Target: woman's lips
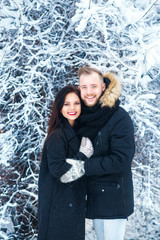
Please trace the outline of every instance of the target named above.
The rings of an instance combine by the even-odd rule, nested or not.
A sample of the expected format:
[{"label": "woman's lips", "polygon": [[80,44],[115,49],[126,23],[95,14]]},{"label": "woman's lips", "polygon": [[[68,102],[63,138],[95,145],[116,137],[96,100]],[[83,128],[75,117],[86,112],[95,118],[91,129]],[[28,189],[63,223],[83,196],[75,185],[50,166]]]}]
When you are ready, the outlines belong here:
[{"label": "woman's lips", "polygon": [[68,112],[69,115],[73,116],[77,114],[77,112]]}]

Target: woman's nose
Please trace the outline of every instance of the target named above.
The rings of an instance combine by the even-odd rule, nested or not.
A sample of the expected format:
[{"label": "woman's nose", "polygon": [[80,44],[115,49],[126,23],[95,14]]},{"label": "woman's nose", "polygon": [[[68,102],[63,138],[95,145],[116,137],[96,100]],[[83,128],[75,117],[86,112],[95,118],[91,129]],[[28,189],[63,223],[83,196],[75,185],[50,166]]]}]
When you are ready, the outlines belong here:
[{"label": "woman's nose", "polygon": [[72,111],[75,107],[75,105],[73,104],[71,104],[70,108]]}]

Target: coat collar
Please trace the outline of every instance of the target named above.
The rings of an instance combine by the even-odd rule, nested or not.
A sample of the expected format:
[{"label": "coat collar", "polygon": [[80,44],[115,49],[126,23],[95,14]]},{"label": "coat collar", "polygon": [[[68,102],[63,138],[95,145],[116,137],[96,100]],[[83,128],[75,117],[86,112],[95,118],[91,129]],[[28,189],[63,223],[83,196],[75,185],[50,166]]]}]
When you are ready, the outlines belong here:
[{"label": "coat collar", "polygon": [[68,121],[65,122],[64,132],[67,139],[68,143],[69,144],[71,149],[72,149],[75,154],[79,151],[80,141],[76,134],[75,130],[72,128]]},{"label": "coat collar", "polygon": [[[103,74],[104,80],[104,81],[106,84],[106,89],[103,94],[101,98],[100,96],[100,102],[102,107],[106,106],[111,108],[114,107],[117,100],[120,97],[121,93],[121,83],[117,76],[114,73],[110,72],[109,73]],[[105,82],[105,78],[106,78],[106,82]]]}]

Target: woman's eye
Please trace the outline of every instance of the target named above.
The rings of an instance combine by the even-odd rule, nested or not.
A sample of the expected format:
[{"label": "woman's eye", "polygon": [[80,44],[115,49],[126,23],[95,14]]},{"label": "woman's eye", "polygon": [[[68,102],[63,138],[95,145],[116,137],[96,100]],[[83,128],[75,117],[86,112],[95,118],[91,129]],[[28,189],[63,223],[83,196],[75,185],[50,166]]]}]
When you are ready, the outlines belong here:
[{"label": "woman's eye", "polygon": [[78,105],[81,103],[77,102],[74,104]]},{"label": "woman's eye", "polygon": [[69,104],[68,103],[64,103],[64,106],[68,106]]}]

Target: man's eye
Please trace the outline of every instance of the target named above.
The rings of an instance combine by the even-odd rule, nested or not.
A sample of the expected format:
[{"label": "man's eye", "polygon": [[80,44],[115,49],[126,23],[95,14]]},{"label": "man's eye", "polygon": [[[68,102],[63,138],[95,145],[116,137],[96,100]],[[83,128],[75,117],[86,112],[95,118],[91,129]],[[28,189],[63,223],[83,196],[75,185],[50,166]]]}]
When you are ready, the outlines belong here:
[{"label": "man's eye", "polygon": [[86,89],[86,86],[81,86],[83,87],[79,87],[82,89]]},{"label": "man's eye", "polygon": [[93,84],[92,88],[96,88],[98,86],[94,85]]}]

